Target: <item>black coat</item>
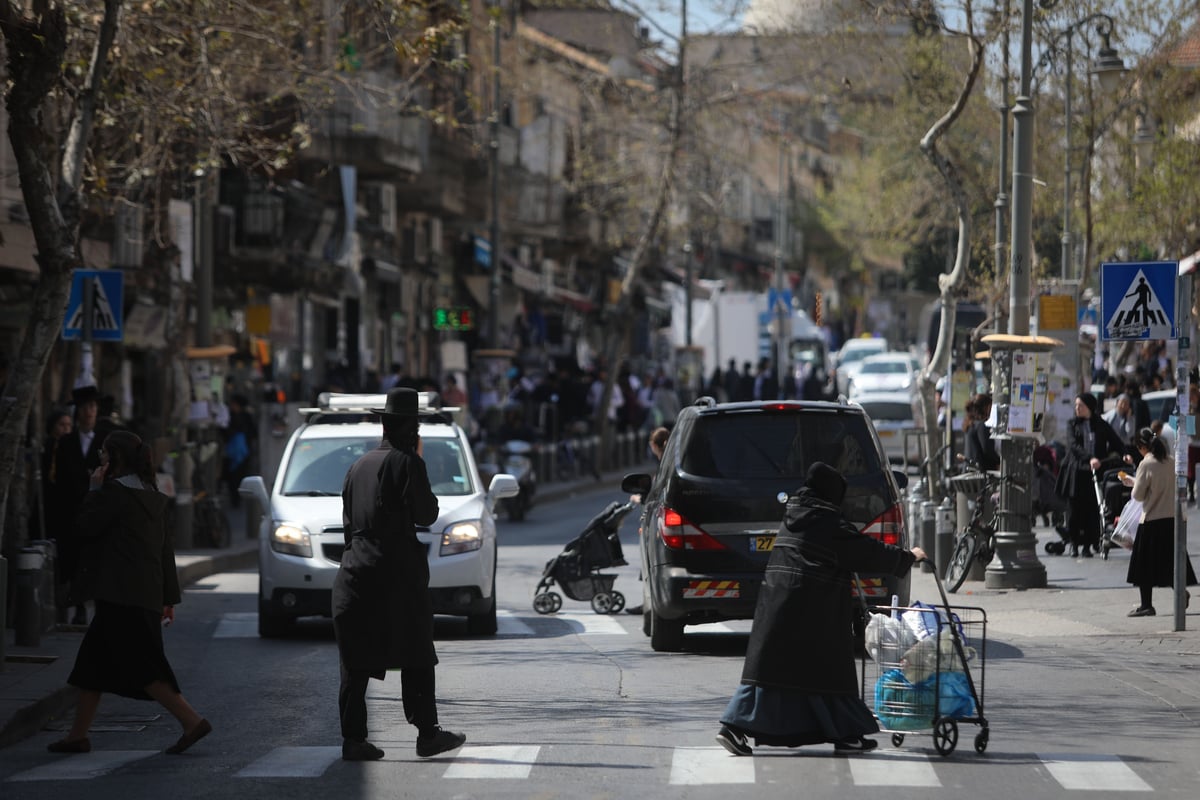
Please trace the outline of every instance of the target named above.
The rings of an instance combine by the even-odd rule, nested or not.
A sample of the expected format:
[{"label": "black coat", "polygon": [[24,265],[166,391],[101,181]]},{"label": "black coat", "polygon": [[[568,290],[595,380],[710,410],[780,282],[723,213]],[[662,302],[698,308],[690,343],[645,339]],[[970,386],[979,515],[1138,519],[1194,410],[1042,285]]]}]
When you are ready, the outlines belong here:
[{"label": "black coat", "polygon": [[382,680],[385,669],[430,666],[438,663],[433,644],[433,612],[428,592],[429,574],[426,547],[416,537],[416,525],[431,525],[439,514],[438,501],[431,489],[424,461],[413,452],[396,450],[386,443],[362,456],[349,470],[343,487],[343,521],[346,546],[333,589],[333,617],[341,661],[348,669],[366,671]]},{"label": "black coat", "polygon": [[[1111,426],[1098,415],[1094,414],[1087,419],[1075,417],[1069,421],[1066,439],[1066,455],[1056,481],[1056,493],[1063,497],[1074,497],[1078,489],[1094,492],[1091,475],[1090,459],[1094,456],[1103,462],[1098,471],[1102,474],[1104,469],[1117,466],[1122,462],[1125,446]],[[1090,453],[1085,447],[1085,426],[1090,426],[1093,436],[1093,446]]]},{"label": "black coat", "polygon": [[858,695],[855,667],[855,642],[852,628],[854,609],[860,601],[853,593],[852,572],[888,573],[903,577],[915,562],[912,553],[861,534],[839,509],[803,488],[789,499],[782,525],[769,560],[757,605],[741,683],[796,690],[816,694]]},{"label": "black coat", "polygon": [[181,598],[172,542],[165,523],[168,498],[157,490],[131,487],[116,480],[107,480],[99,490],[88,492],[79,515],[77,528],[80,539],[80,564],[76,582],[78,599],[95,599],[160,613],[165,605],[177,605]]},{"label": "black coat", "polygon": [[55,453],[55,495],[58,506],[56,512],[47,514],[47,521],[54,519],[65,524],[57,525],[57,530],[48,530],[47,535],[56,540],[60,579],[64,582],[72,580],[78,568],[80,542],[75,522],[89,490],[91,473],[100,465],[100,454],[103,438],[100,430],[96,432],[86,453],[82,450],[80,434],[77,428],[61,438]]},{"label": "black coat", "polygon": [[995,470],[1000,468],[1000,457],[997,451],[989,429],[984,421],[980,420],[973,423],[967,431],[965,439],[965,460],[982,470]]}]

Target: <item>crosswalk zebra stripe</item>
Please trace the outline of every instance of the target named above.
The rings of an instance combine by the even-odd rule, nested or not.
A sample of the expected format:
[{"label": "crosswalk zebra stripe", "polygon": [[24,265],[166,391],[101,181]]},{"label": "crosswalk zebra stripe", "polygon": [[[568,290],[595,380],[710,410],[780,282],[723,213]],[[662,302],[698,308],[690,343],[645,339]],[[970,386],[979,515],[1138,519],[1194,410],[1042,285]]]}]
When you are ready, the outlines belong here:
[{"label": "crosswalk zebra stripe", "polygon": [[1117,756],[1072,753],[1068,754],[1047,754],[1037,755],[1052,776],[1064,789],[1071,790],[1118,792],[1123,791],[1154,791],[1151,787]]},{"label": "crosswalk zebra stripe", "polygon": [[610,616],[597,614],[593,612],[561,611],[549,616],[566,622],[579,635],[628,635],[628,631],[618,622]]},{"label": "crosswalk zebra stripe", "polygon": [[941,783],[928,757],[920,754],[878,750],[860,758],[855,756],[850,763],[851,774],[855,785],[866,786],[940,787]]},{"label": "crosswalk zebra stripe", "polygon": [[750,784],[755,783],[754,758],[733,756],[720,747],[676,747],[673,754],[669,783],[673,785]]},{"label": "crosswalk zebra stripe", "polygon": [[236,773],[234,777],[247,778],[311,778],[320,777],[341,755],[340,748],[335,746],[286,746],[276,748]]},{"label": "crosswalk zebra stripe", "polygon": [[157,750],[128,750],[124,751],[99,751],[56,758],[47,764],[9,776],[8,781],[82,780],[103,776],[125,765],[161,753]]},{"label": "crosswalk zebra stripe", "polygon": [[257,628],[258,616],[257,612],[230,612],[223,614],[213,634],[213,638],[248,638],[257,637],[258,632]]},{"label": "crosswalk zebra stripe", "polygon": [[479,779],[527,779],[540,751],[540,746],[464,746],[454,757],[454,762],[446,769],[443,778]]},{"label": "crosswalk zebra stripe", "polygon": [[515,616],[512,612],[503,610],[497,610],[497,636],[535,636],[535,631],[520,618]]}]

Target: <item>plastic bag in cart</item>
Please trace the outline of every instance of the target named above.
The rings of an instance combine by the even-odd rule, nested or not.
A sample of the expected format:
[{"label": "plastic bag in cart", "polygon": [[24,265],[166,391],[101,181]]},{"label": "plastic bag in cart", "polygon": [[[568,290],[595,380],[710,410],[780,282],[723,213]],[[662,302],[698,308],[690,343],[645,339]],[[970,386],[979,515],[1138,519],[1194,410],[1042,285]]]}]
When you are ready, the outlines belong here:
[{"label": "plastic bag in cart", "polygon": [[[932,636],[918,641],[904,653],[900,660],[902,672],[913,685],[925,680],[939,670],[945,673],[965,671],[966,665],[959,657],[952,636],[948,632],[938,636]],[[975,657],[975,649],[964,646],[964,655],[968,661]]]},{"label": "plastic bag in cart", "polygon": [[958,719],[975,717],[976,706],[966,674],[961,672],[945,672],[933,675],[915,684],[908,681],[901,670],[889,670],[881,675],[876,683],[874,712],[883,728],[895,731],[911,731],[931,728],[935,716]]},{"label": "plastic bag in cart", "polygon": [[904,611],[901,617],[914,633],[917,639],[924,639],[938,634],[939,627],[954,624],[958,630],[960,637],[964,635],[961,621],[956,614],[951,614],[948,619],[944,609],[917,601],[912,604],[912,609]]},{"label": "plastic bag in cart", "polygon": [[902,657],[917,641],[915,634],[901,619],[881,614],[871,614],[867,625],[865,637],[867,651],[872,660],[878,664],[898,665],[901,661]]}]

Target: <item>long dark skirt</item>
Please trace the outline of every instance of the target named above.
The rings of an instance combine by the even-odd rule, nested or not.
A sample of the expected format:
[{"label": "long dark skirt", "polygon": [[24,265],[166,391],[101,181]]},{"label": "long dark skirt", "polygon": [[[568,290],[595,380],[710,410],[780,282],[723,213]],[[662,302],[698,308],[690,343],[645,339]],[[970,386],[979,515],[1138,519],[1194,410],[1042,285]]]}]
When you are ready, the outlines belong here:
[{"label": "long dark skirt", "polygon": [[[1174,518],[1167,517],[1148,521],[1140,524],[1134,542],[1127,574],[1127,582],[1135,586],[1170,587],[1174,585]],[[1189,558],[1186,568],[1186,585],[1196,585],[1197,580]]]},{"label": "long dark skirt", "polygon": [[878,725],[871,712],[859,697],[852,695],[812,694],[783,689],[740,684],[720,720],[724,724],[754,738],[758,745],[793,747],[857,738],[880,731]]},{"label": "long dark skirt", "polygon": [[80,689],[109,693],[140,700],[152,699],[145,691],[145,687],[157,681],[164,681],[176,692],[180,691],[176,678],[165,656],[160,612],[96,600],[96,612],[80,646],[68,683]]}]

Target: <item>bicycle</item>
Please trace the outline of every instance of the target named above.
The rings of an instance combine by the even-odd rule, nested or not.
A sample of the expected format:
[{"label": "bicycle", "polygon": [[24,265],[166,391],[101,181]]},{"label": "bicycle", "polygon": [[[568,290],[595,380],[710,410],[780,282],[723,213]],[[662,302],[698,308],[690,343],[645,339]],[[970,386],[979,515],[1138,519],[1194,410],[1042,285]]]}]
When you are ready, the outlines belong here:
[{"label": "bicycle", "polygon": [[231,531],[228,519],[222,508],[220,498],[217,494],[211,494],[202,488],[195,492],[193,500],[193,538],[196,543],[205,542],[210,546],[218,549],[228,547],[231,541]]},{"label": "bicycle", "polygon": [[[959,481],[981,481],[975,500],[971,517],[967,523],[956,535],[955,545],[946,570],[946,587],[948,592],[955,593],[963,585],[976,559],[986,566],[995,555],[995,539],[999,509],[998,504],[992,502],[992,494],[1005,482],[1021,491],[1025,490],[1020,480],[1009,476],[994,477],[985,472],[967,473],[957,476]],[[991,506],[990,520],[984,521]]]}]

